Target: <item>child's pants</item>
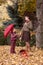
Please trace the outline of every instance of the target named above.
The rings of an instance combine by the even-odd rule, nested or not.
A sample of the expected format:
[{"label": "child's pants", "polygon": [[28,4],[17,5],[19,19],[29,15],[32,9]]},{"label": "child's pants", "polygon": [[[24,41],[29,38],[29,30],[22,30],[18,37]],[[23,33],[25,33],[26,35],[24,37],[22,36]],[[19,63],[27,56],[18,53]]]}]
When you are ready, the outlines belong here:
[{"label": "child's pants", "polygon": [[16,40],[15,41],[11,41],[11,46],[10,53],[15,53],[15,50]]}]

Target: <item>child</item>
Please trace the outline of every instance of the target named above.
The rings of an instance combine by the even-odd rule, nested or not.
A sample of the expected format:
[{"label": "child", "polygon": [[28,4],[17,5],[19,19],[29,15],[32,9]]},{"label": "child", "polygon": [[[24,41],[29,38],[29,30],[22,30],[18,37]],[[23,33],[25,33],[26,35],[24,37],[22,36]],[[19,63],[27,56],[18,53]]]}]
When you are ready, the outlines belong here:
[{"label": "child", "polygon": [[15,49],[17,37],[16,30],[14,28],[14,33],[12,28],[11,34],[11,38],[10,43],[11,41],[11,46],[10,53],[15,53]]},{"label": "child", "polygon": [[23,26],[22,31],[20,35],[22,35],[22,42],[23,40],[26,44],[26,48],[28,52],[30,49],[30,30],[32,30],[32,24],[29,17],[27,16],[25,16],[25,22]]}]

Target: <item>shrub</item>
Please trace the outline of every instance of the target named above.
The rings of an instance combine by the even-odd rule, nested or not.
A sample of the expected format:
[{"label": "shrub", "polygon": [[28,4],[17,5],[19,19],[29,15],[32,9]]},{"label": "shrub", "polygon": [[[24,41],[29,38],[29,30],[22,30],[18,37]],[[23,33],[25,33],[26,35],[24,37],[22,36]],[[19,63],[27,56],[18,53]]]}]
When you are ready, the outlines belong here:
[{"label": "shrub", "polygon": [[0,45],[4,45],[7,44],[7,39],[5,39],[2,31],[0,31]]},{"label": "shrub", "polygon": [[3,45],[7,44],[7,39],[4,38],[4,34],[3,33],[4,27],[0,27],[0,45]]},{"label": "shrub", "polygon": [[35,35],[32,35],[31,38],[30,42],[30,46],[31,46],[35,45],[36,39]]}]

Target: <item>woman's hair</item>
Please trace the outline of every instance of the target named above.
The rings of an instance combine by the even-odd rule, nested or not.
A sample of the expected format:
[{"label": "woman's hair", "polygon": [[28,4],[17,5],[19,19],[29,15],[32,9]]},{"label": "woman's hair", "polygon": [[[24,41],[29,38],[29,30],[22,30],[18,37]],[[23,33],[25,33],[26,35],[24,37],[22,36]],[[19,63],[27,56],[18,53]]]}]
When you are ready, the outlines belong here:
[{"label": "woman's hair", "polygon": [[26,16],[29,17],[30,21],[31,19],[31,14],[29,12],[25,12],[24,15],[25,18]]},{"label": "woman's hair", "polygon": [[35,14],[31,12],[25,11],[24,14],[24,18],[25,16],[29,17],[30,20],[34,20],[36,16],[35,15]]}]

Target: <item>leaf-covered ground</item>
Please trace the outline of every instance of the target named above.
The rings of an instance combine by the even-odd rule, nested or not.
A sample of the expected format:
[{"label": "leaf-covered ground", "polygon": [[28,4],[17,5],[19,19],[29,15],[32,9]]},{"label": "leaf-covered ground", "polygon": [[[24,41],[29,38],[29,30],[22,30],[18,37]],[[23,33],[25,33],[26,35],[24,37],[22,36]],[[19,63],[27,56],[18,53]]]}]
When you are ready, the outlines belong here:
[{"label": "leaf-covered ground", "polygon": [[[31,55],[27,57],[22,57],[19,53],[19,51],[23,48],[21,47],[16,47],[16,54],[10,54],[10,46],[6,46],[8,45],[4,46],[0,46],[0,65],[43,65],[43,49],[38,49],[34,47],[32,47],[30,52],[28,52],[28,55]],[[23,47],[24,49],[26,48],[24,47]]]}]

